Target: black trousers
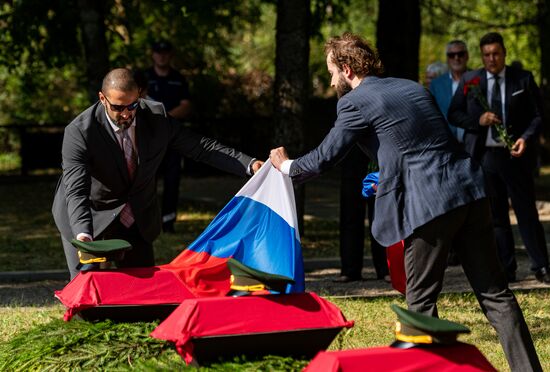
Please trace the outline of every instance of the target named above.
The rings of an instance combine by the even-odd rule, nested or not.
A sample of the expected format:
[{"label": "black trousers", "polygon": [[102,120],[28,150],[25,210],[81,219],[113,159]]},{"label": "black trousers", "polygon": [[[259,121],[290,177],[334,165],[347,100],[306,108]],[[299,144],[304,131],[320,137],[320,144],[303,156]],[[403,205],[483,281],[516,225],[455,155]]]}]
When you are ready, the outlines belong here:
[{"label": "black trousers", "polygon": [[[130,267],[142,267],[153,266],[155,263],[154,253],[152,243],[143,239],[135,223],[128,229],[117,219],[103,232],[93,240],[114,239],[122,239],[127,241],[132,245],[132,249],[125,252],[124,259],[115,263],[118,268]],[[76,269],[79,262],[77,251],[68,240],[62,237],[62,243],[70,275],[72,280],[80,271]]]},{"label": "black trousers", "polygon": [[[368,158],[359,148],[354,147],[348,154],[341,164],[340,211],[340,241],[341,275],[357,278],[361,276],[363,265],[365,230],[365,217],[368,204],[368,213],[369,225],[372,225],[374,213],[374,197],[366,199],[362,196],[362,182],[368,171]],[[377,277],[380,279],[389,274],[386,257],[386,248],[380,245],[369,232],[373,262]]]},{"label": "black trousers", "polygon": [[548,254],[543,227],[539,220],[536,204],[535,190],[533,177],[534,159],[529,158],[529,153],[519,158],[512,158],[505,148],[486,149],[482,159],[482,165],[484,169],[490,190],[492,191],[491,206],[499,256],[501,262],[506,272],[510,275],[514,274],[517,268],[515,253],[515,246],[509,216],[509,199],[511,200],[512,206],[517,217],[519,230],[529,256],[531,265],[531,270],[535,271],[548,266]]},{"label": "black trousers", "polygon": [[506,278],[497,256],[496,242],[491,217],[490,207],[488,199],[483,199],[455,209],[435,219],[415,230],[413,234],[405,240],[405,267],[407,278],[407,287],[406,298],[409,309],[432,316],[438,316],[436,302],[442,286],[448,252],[452,244],[456,250],[466,276],[477,298],[482,310],[497,333],[511,369],[515,371],[542,371],[524,316],[513,293],[508,287]]}]

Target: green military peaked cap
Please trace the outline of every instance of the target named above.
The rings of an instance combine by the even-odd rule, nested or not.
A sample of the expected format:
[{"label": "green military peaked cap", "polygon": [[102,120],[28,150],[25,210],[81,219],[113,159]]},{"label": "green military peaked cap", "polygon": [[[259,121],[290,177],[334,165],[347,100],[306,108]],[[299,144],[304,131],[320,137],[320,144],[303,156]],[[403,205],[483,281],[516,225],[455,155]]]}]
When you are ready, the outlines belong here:
[{"label": "green military peaked cap", "polygon": [[464,333],[470,333],[470,329],[464,325],[443,319],[433,317],[404,309],[392,303],[391,308],[397,315],[398,319],[396,326],[396,343],[427,344],[450,344],[455,343],[459,334]]},{"label": "green military peaked cap", "polygon": [[74,239],[71,242],[74,247],[78,249],[78,253],[81,264],[87,264],[121,260],[124,256],[124,252],[131,249],[132,247],[130,243],[124,240],[118,239],[109,239],[85,242]]},{"label": "green military peaked cap", "polygon": [[245,265],[238,261],[232,258],[227,260],[227,264],[232,274],[231,277],[231,287],[232,291],[247,292],[253,292],[265,290],[271,290],[284,293],[288,284],[292,284],[296,283],[293,279],[282,275],[272,274],[257,270]]}]

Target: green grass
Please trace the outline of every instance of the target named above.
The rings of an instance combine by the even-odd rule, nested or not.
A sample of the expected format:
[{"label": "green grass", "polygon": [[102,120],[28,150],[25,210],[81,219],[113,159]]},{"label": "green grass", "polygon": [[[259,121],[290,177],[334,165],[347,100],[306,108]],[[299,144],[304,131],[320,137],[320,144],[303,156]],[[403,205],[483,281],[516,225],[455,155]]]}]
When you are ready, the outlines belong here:
[{"label": "green grass", "polygon": [[[95,323],[76,321],[66,323],[61,320],[63,310],[60,305],[49,307],[5,307],[0,309],[0,370],[111,370],[126,370],[133,369],[151,371],[184,369],[184,363],[176,353],[172,344],[153,339],[147,336],[158,323],[112,323],[108,321]],[[394,339],[393,333],[395,314],[388,309],[391,302],[405,307],[402,297],[378,297],[380,298],[329,299],[342,309],[347,318],[355,321],[355,326],[340,333],[332,344],[329,350],[337,350],[389,345]],[[507,370],[507,364],[495,332],[489,325],[472,294],[447,294],[441,296],[439,303],[440,316],[466,325],[472,330],[471,334],[460,336],[462,341],[476,345],[498,370]],[[518,299],[522,307],[544,369],[550,370],[550,290],[533,290],[517,293]],[[248,371],[300,371],[309,360],[270,356],[257,360],[249,360],[239,357],[201,366],[201,370]]]},{"label": "green grass", "polygon": [[21,166],[21,159],[18,153],[0,153],[0,174],[9,174],[14,172],[20,170]]},{"label": "green grass", "polygon": [[[168,371],[186,369],[172,344],[152,340],[147,336],[155,323],[117,324],[110,323],[62,322],[63,309],[61,305],[38,307],[22,307],[12,304],[0,308],[0,370],[113,370]],[[0,183],[0,271],[48,269],[65,269],[65,263],[57,231],[50,213],[56,179],[44,177],[22,182],[9,180]],[[356,325],[352,329],[343,331],[329,348],[335,350],[386,345],[392,342],[395,316],[389,309],[390,302],[404,305],[402,297],[362,299],[332,299]],[[472,329],[472,333],[460,339],[476,345],[498,370],[507,370],[507,364],[495,333],[482,314],[473,295],[469,294],[442,295],[439,304],[441,317],[463,323]],[[181,202],[175,235],[161,235],[155,243],[157,263],[167,263],[199,235],[221,208],[218,204],[185,200]],[[519,292],[518,296],[544,368],[550,371],[550,289]],[[306,222],[307,235],[302,238],[304,257],[338,256],[338,223],[334,220],[313,219]],[[307,360],[278,357],[266,357],[259,360],[248,360],[238,357],[234,359],[202,366],[200,370],[249,371],[299,371],[307,364]],[[550,168],[543,168],[537,183],[539,189],[550,190]]]},{"label": "green grass", "polygon": [[[17,182],[10,180],[0,183],[0,256],[0,271],[66,269],[65,260],[58,231],[51,216],[51,205],[56,184],[56,177],[43,177],[41,178],[27,178],[25,182]],[[178,220],[175,226],[177,234],[161,234],[154,244],[157,265],[167,263],[198,237],[223,206],[216,204],[182,199],[179,206]],[[338,222],[331,220],[313,219],[304,223],[307,233],[302,242],[304,257],[317,257],[338,256]]]}]

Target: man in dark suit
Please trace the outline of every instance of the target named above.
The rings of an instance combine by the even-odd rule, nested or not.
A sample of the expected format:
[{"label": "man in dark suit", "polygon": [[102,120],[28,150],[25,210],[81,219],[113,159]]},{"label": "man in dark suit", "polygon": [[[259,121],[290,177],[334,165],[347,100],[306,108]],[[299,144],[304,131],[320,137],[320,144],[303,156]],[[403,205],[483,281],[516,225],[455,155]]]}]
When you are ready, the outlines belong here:
[{"label": "man in dark suit", "polygon": [[[181,121],[189,119],[192,111],[192,107],[188,83],[184,76],[171,66],[171,62],[174,55],[174,48],[170,42],[162,40],[152,44],[152,54],[153,66],[144,72],[147,80],[147,92],[151,99],[162,103],[170,116]],[[166,154],[160,170],[163,181],[163,189],[161,211],[163,232],[175,233],[174,225],[177,215],[177,206],[179,198],[180,178],[182,167],[182,157],[178,152],[169,150]]]},{"label": "man in dark suit", "polygon": [[498,261],[489,205],[486,195],[481,168],[460,146],[451,133],[431,94],[422,86],[410,80],[391,78],[379,78],[382,67],[375,51],[359,37],[351,34],[341,36],[333,38],[326,44],[327,66],[332,78],[331,82],[340,97],[337,107],[338,116],[333,128],[317,148],[295,160],[290,160],[283,147],[271,150],[270,157],[274,165],[284,173],[288,173],[296,182],[302,182],[321,173],[341,160],[355,143],[379,164],[380,180],[376,196],[373,235],[383,245],[388,246],[403,239],[405,244],[405,267],[407,279],[406,301],[410,310],[437,317],[436,300],[441,289],[449,247],[454,243],[465,273],[486,315],[497,332],[511,368],[516,371],[542,370],[520,307],[508,286],[504,273]]},{"label": "man in dark suit", "polygon": [[[449,108],[449,121],[465,129],[465,147],[475,159],[481,162],[492,192],[491,205],[499,256],[510,282],[516,280],[516,269],[515,248],[509,216],[509,197],[516,214],[520,232],[531,261],[531,268],[540,282],[550,284],[550,272],[548,266],[548,255],[543,227],[539,221],[537,212],[533,177],[536,164],[536,146],[542,123],[539,90],[530,72],[513,68],[505,65],[506,49],[501,35],[497,33],[488,33],[480,39],[480,46],[484,68],[465,73]],[[495,125],[504,126],[514,142],[510,150],[498,136]],[[478,88],[472,88],[468,94],[464,94],[464,85],[470,85],[474,78],[479,80]],[[490,112],[480,103],[483,98],[491,107]],[[478,89],[483,97],[480,98],[471,93],[472,89]]]},{"label": "man in dark suit", "polygon": [[[340,242],[341,274],[332,281],[339,283],[345,283],[362,280],[363,259],[365,240],[365,215],[367,215],[369,226],[372,226],[374,213],[374,198],[365,199],[362,194],[363,180],[373,166],[368,157],[355,145],[348,153],[341,163],[340,204],[339,230]],[[386,248],[380,245],[373,237],[369,227],[370,246],[373,264],[377,279],[389,280],[389,271],[387,263]]]},{"label": "man in dark suit", "polygon": [[[451,100],[460,82],[461,77],[467,70],[467,64],[469,57],[467,46],[465,42],[461,40],[452,40],[447,44],[446,48],[447,64],[449,68],[449,72],[442,75],[431,81],[429,88],[434,97],[437,104],[444,116],[447,118],[448,110]],[[464,129],[456,127],[452,123],[448,123],[450,129],[459,142],[463,142]],[[448,264],[454,266],[459,265],[458,258],[452,247],[449,253]]]},{"label": "man in dark suit", "polygon": [[105,76],[99,96],[99,101],[77,116],[65,129],[62,149],[63,171],[56,190],[52,211],[57,226],[60,232],[67,262],[72,277],[76,276],[79,261],[76,250],[69,241],[74,238],[85,241],[113,238],[125,239],[132,244],[133,249],[126,254],[123,261],[117,262],[118,267],[154,266],[153,242],[160,232],[161,226],[160,212],[156,195],[156,173],[166,151],[173,149],[186,156],[241,176],[255,172],[263,163],[231,148],[225,147],[216,141],[188,131],[174,119],[164,114],[164,108],[161,104],[139,98],[139,92],[131,71],[124,69],[114,69]]}]

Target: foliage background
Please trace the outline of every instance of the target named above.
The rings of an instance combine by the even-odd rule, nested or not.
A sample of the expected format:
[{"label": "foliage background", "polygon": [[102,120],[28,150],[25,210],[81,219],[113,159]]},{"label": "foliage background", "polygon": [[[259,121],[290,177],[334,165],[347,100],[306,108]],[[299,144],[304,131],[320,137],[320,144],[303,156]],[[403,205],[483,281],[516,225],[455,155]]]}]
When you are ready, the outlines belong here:
[{"label": "foliage background", "polygon": [[[272,86],[274,75],[276,2],[257,0],[230,2],[219,0],[158,1],[150,0],[104,0],[106,33],[110,65],[144,69],[150,65],[150,44],[160,38],[171,40],[176,47],[175,67],[189,77],[195,104],[195,112],[198,117],[243,117],[270,116],[272,111]],[[0,4],[0,124],[37,123],[41,124],[66,123],[90,103],[86,90],[85,64],[78,10],[81,2],[74,0],[15,0]],[[509,0],[504,7],[498,0],[467,1],[463,0],[422,0],[420,4],[422,13],[422,32],[420,54],[420,77],[428,64],[438,60],[445,61],[444,48],[449,40],[458,38],[466,40],[470,50],[470,68],[480,66],[478,40],[484,32],[496,30],[503,33],[508,49],[508,62],[519,60],[540,79],[540,65],[539,36],[535,27],[537,0]],[[310,56],[311,95],[317,97],[331,96],[323,53],[323,44],[327,37],[347,31],[358,33],[375,43],[378,2],[374,0],[312,0]]]}]

